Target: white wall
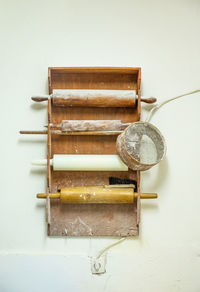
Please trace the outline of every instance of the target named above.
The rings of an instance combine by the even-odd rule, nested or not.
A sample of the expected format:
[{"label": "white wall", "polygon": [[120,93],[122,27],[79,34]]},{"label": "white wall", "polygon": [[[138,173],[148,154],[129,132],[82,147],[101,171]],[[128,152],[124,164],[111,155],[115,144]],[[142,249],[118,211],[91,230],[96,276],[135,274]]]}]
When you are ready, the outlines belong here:
[{"label": "white wall", "polygon": [[18,133],[19,129],[39,129],[46,121],[46,107],[38,107],[31,102],[30,97],[36,93],[47,94],[47,66],[142,66],[142,93],[146,96],[157,96],[159,101],[200,87],[200,40],[199,36],[200,24],[200,2],[196,0],[180,0],[172,1],[144,0],[140,1],[132,0],[116,1],[63,0],[51,1],[1,0],[0,19],[1,40],[0,53],[0,79],[1,105],[0,110],[1,138],[0,151],[1,155],[0,172],[1,183],[0,228],[1,235],[0,246],[0,291],[73,291],[78,292],[93,291],[116,292],[143,291],[166,292],[171,291],[200,292],[200,227],[199,154],[200,144],[199,125],[200,93],[164,106],[151,120],[162,132],[166,138],[168,149],[166,159],[158,166],[142,174],[142,190],[149,192],[158,192],[159,200],[143,203],[140,233],[139,238],[128,239],[108,252],[107,273],[100,276],[90,275],[90,256],[110,243],[115,242],[116,238],[47,238],[44,203],[36,201],[35,194],[45,189],[45,171],[35,172],[30,164],[31,160],[45,156],[45,137],[20,137]]}]

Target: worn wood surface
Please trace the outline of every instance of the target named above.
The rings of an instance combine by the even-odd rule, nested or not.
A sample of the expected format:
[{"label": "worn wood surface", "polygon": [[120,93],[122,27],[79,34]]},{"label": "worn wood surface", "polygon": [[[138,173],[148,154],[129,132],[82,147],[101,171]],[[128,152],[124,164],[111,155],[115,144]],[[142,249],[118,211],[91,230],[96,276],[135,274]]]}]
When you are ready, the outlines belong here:
[{"label": "worn wood surface", "polygon": [[[106,131],[118,130],[118,131],[122,129],[124,124],[122,124],[120,120],[63,120],[60,125],[59,125],[62,131],[103,131],[107,130]],[[51,126],[54,127],[54,126],[55,125]]]},{"label": "worn wood surface", "polygon": [[[54,93],[54,94],[46,96],[47,97],[41,96],[34,96],[33,95],[32,100],[36,102],[40,102],[47,101],[49,97],[50,98],[52,99],[52,103],[57,106],[68,106],[89,107],[135,107],[137,102],[137,97],[126,98],[124,97],[118,98],[120,97],[113,97],[109,96],[105,97],[86,97],[75,96],[72,98],[67,97],[69,96],[63,94],[61,95]],[[152,97],[150,98],[141,98],[140,101],[146,103],[151,104],[156,102],[157,100],[158,99]],[[69,91],[73,92],[73,89]],[[63,90],[59,90],[57,91],[61,91]],[[88,90],[83,90],[86,91]]]},{"label": "worn wood surface", "polygon": [[[135,185],[128,185],[120,187],[120,185],[112,186],[109,185],[105,186],[84,186],[68,187],[60,189],[57,193],[49,193],[49,197],[53,199],[60,199],[61,204],[128,204],[133,203],[136,198],[140,195],[140,199],[153,199],[157,198],[157,193],[143,193],[139,194],[134,191]],[[38,193],[36,198],[42,199],[46,199],[48,194],[44,193]]]},{"label": "worn wood surface", "polygon": [[46,202],[46,221],[48,225],[48,230],[50,227],[51,218],[50,209],[50,201],[49,194],[51,183],[51,169],[50,165],[51,149],[51,133],[50,129],[51,119],[51,102],[52,101],[48,100],[48,114],[47,112],[48,118],[48,122],[47,135],[48,133],[47,140],[47,170],[46,174],[47,184],[46,191],[47,195]]},{"label": "worn wood surface", "polygon": [[88,97],[80,98],[82,97],[65,98],[53,97],[52,100],[54,106],[64,107],[68,106],[73,107],[135,107],[136,105],[136,98],[128,98],[100,97]]},{"label": "worn wood surface", "polygon": [[[137,203],[122,205],[118,204],[114,205],[110,204],[77,205],[75,204],[63,205],[57,200],[51,200],[51,224],[49,225],[48,234],[54,236],[59,236],[63,235],[72,236],[132,236],[138,234]],[[134,90],[138,91],[140,84],[140,68],[49,68],[49,94],[53,93],[53,89],[117,89]],[[51,157],[55,154],[116,154],[116,136],[64,136],[52,135],[51,140]],[[51,123],[59,124],[63,120],[120,120],[124,123],[137,121],[140,115],[137,109],[141,106],[138,99],[136,108],[100,108],[72,107],[62,108],[52,105],[51,112]],[[73,186],[109,185],[109,177],[113,176],[121,178],[127,178],[139,181],[137,172],[130,170],[127,172],[87,172],[79,171],[75,172],[69,171],[51,171],[51,179],[50,192],[56,192],[58,188]]]},{"label": "worn wood surface", "polygon": [[[101,136],[108,135],[118,135],[122,133],[122,130],[114,131],[116,130],[109,131],[105,130],[107,131],[102,130],[98,131],[69,131],[53,130],[49,130],[52,132],[50,133],[55,135],[72,136],[78,136],[82,135],[89,136],[96,135],[94,136],[101,135]],[[49,132],[44,130],[42,131],[20,131],[20,134],[24,134],[43,135],[47,135],[48,133]]]}]

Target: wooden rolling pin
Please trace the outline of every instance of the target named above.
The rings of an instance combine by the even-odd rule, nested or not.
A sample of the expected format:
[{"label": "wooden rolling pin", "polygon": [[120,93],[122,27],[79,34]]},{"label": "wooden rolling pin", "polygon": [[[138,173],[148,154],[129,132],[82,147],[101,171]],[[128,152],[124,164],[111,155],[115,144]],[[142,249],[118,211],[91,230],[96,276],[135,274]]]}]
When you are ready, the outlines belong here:
[{"label": "wooden rolling pin", "polygon": [[[53,105],[61,107],[69,106],[82,107],[135,107],[137,98],[136,91],[134,90],[85,90],[67,89],[65,90],[54,90],[53,94],[49,95],[32,96],[32,100],[36,102],[40,102],[45,101],[51,98]],[[141,101],[148,103],[153,103],[157,100],[154,98],[149,98],[147,99],[141,98]]]},{"label": "wooden rolling pin", "polygon": [[[52,134],[63,135],[117,135],[121,133],[122,133],[123,128],[124,129],[131,124],[129,123],[122,123],[121,120],[61,120],[63,121],[59,124],[50,124],[51,128],[51,132]],[[47,134],[47,131],[20,131],[20,134]],[[49,125],[45,125],[46,128]]]},{"label": "wooden rolling pin", "polygon": [[[49,197],[53,199],[60,199],[61,203],[66,204],[123,204],[134,203],[134,201],[137,197],[139,193],[135,193],[133,187],[123,187],[117,186],[119,187],[103,186],[89,186],[87,187],[69,187],[63,188],[57,193],[49,193]],[[153,193],[144,193],[140,194],[140,199],[150,199],[157,198],[157,194]],[[37,194],[37,198],[45,198],[48,196],[44,193],[40,194]]]},{"label": "wooden rolling pin", "polygon": [[122,123],[121,120],[61,120],[63,121],[59,124],[50,124],[52,129],[58,129],[62,131],[62,132],[77,131],[119,131],[125,129],[128,125],[129,127],[130,123]]}]

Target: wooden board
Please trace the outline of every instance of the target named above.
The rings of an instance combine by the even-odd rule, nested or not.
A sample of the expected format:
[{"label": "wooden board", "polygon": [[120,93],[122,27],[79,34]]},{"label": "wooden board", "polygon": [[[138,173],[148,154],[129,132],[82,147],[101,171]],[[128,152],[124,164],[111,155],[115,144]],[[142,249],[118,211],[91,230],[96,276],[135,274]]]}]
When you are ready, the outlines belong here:
[{"label": "wooden board", "polygon": [[[55,236],[132,236],[138,234],[139,216],[138,212],[140,203],[139,199],[134,204],[104,205],[97,204],[93,205],[63,205],[58,201],[50,200],[50,205],[47,205],[47,211],[49,215],[48,227],[48,235]],[[52,93],[54,89],[111,89],[136,90],[140,95],[140,68],[49,68],[49,93]],[[47,153],[51,153],[51,157],[55,154],[116,154],[116,136],[65,136],[51,135]],[[140,112],[140,99],[136,108],[82,108],[76,107],[60,108],[52,105],[49,109],[49,121],[56,123],[60,123],[62,119],[83,120],[101,120],[118,119],[125,123],[139,120]],[[53,192],[57,191],[57,188],[71,186],[89,186],[109,184],[109,177],[112,176],[137,180],[139,188],[139,178],[140,174],[131,170],[127,172],[111,172],[55,171],[51,170],[51,174],[47,176],[49,183],[49,190]]]}]

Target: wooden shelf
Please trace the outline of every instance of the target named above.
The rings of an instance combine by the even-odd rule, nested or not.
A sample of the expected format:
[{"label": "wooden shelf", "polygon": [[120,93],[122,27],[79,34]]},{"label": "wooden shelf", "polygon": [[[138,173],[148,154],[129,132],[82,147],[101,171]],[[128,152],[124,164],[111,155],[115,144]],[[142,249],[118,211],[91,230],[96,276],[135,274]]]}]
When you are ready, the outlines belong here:
[{"label": "wooden shelf", "polygon": [[[136,90],[139,96],[137,104],[135,108],[91,108],[69,107],[57,107],[50,103],[48,108],[49,118],[49,123],[60,123],[62,119],[87,120],[99,120],[118,119],[125,123],[138,121],[140,118],[140,88],[141,72],[140,68],[125,68],[89,67],[87,68],[49,68],[49,93],[51,94],[54,89],[111,89]],[[139,199],[134,204],[104,205],[97,204],[93,205],[62,205],[57,200],[47,200],[48,235],[53,236],[129,236],[138,235],[139,223],[140,204]],[[49,159],[55,154],[116,154],[116,147],[115,145],[117,136],[66,136],[50,135],[49,131],[48,138],[48,147]],[[140,173],[135,171],[130,170],[127,172],[106,172],[66,171],[53,171],[49,166],[47,170],[47,181],[48,191],[52,192],[56,192],[58,188],[70,186],[89,186],[109,184],[109,177],[129,178],[137,181],[138,191],[140,191]]]}]

